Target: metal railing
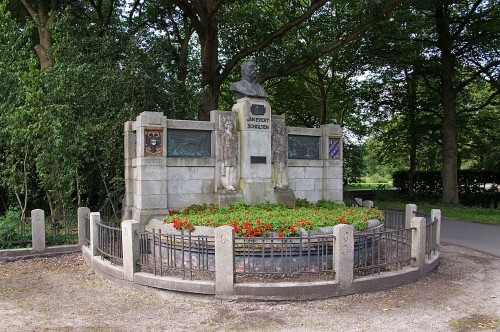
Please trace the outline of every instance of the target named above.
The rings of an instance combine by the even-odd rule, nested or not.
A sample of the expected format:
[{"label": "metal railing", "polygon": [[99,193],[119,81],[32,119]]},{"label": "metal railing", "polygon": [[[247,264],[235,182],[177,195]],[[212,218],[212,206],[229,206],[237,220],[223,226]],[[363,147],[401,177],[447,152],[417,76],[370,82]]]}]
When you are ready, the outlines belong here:
[{"label": "metal railing", "polygon": [[425,252],[427,259],[429,259],[434,255],[435,255],[438,249],[437,237],[438,225],[438,221],[435,217],[432,221],[429,217],[426,223],[426,239]]},{"label": "metal railing", "polygon": [[402,211],[384,210],[384,225],[386,229],[401,229],[405,228],[405,213],[406,212]]},{"label": "metal railing", "polygon": [[20,219],[17,223],[0,231],[0,249],[22,248],[31,247],[32,243],[31,224],[31,217]]},{"label": "metal railing", "polygon": [[279,276],[279,281],[286,279],[326,279],[330,280],[334,278],[334,272],[333,246],[334,236],[333,235],[315,235],[304,236],[296,238],[261,237],[251,238],[235,238],[235,274],[238,281],[246,281],[253,278],[261,278],[272,279]]},{"label": "metal railing", "polygon": [[86,214],[85,216],[84,223],[84,232],[85,230],[84,239],[84,245],[85,245],[89,246],[91,242],[90,241],[90,235],[91,231],[90,224],[90,214]]},{"label": "metal railing", "polygon": [[117,227],[113,227],[101,222],[96,222],[98,229],[98,238],[96,250],[100,253],[102,258],[109,260],[113,264],[119,265],[123,265],[123,253],[122,236],[122,232],[121,228]]},{"label": "metal railing", "polygon": [[122,207],[122,203],[125,193],[125,188],[120,188],[110,193],[101,207],[98,211],[100,213],[101,221],[106,224],[116,226],[118,226],[121,220]]},{"label": "metal railing", "polygon": [[78,244],[78,220],[77,216],[71,215],[65,215],[63,216],[49,216],[45,218],[45,226],[46,244],[47,246],[54,245]]},{"label": "metal railing", "polygon": [[354,236],[354,276],[357,277],[369,275],[380,274],[381,272],[402,270],[402,268],[411,264],[411,249],[412,229],[397,229],[395,230],[376,231],[369,233],[365,233]]},{"label": "metal railing", "polygon": [[140,257],[138,265],[141,271],[155,274],[156,275],[177,277],[190,280],[210,280],[215,278],[215,238],[212,236],[194,236],[189,232],[181,232],[181,234],[164,234],[159,230],[155,232],[144,231],[139,233],[140,241]]}]

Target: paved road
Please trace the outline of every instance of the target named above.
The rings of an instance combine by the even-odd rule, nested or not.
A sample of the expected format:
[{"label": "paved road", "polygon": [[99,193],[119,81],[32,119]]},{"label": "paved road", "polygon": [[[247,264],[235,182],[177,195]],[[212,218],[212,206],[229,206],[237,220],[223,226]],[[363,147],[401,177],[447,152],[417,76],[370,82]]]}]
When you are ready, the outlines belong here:
[{"label": "paved road", "polygon": [[441,240],[442,242],[469,248],[485,253],[500,257],[500,225],[493,225],[447,218],[443,218],[441,228]]}]

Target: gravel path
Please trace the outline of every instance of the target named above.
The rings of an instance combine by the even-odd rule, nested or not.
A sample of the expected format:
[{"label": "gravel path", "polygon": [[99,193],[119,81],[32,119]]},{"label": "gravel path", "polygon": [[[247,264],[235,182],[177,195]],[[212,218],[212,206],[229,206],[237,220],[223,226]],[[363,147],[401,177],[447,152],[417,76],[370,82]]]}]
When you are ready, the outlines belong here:
[{"label": "gravel path", "polygon": [[41,258],[0,264],[0,331],[241,331],[460,331],[500,331],[500,259],[471,250],[451,245],[441,245],[442,260],[439,269],[418,282],[387,291],[314,301],[298,302],[230,302],[217,300],[213,298],[125,287],[119,284],[110,282],[91,271],[84,261],[80,253],[50,258]]}]

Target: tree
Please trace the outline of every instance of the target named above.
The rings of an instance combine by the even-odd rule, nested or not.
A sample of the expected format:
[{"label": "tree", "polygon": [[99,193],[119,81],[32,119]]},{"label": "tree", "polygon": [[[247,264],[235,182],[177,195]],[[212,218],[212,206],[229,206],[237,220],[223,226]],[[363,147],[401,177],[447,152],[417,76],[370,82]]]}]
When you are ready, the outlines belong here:
[{"label": "tree", "polygon": [[[442,155],[441,160],[443,188],[442,199],[445,204],[458,204],[457,172],[460,166],[459,144],[461,135],[458,130],[460,122],[465,123],[461,116],[474,117],[498,98],[498,71],[500,60],[498,53],[499,29],[493,22],[498,20],[499,11],[494,2],[483,0],[469,2],[428,0],[394,16],[397,20],[385,23],[384,28],[389,28],[382,36],[388,37],[387,32],[393,35],[389,46],[378,47],[374,45],[371,49],[378,50],[376,59],[386,59],[378,64],[378,68],[391,67],[407,68],[408,78],[414,80],[415,74],[421,79],[419,86],[426,89],[428,97],[424,107],[419,109],[439,118],[441,136],[440,138]],[[491,86],[485,89],[485,93],[477,96],[482,98],[467,99],[468,91],[474,86],[486,86]],[[409,89],[405,94],[410,101],[413,89]],[[408,108],[405,114],[411,115],[412,109]],[[395,53],[399,58],[387,56]],[[413,52],[415,45],[419,46]],[[406,84],[411,83],[405,79]],[[405,103],[410,105],[415,102]]]}]

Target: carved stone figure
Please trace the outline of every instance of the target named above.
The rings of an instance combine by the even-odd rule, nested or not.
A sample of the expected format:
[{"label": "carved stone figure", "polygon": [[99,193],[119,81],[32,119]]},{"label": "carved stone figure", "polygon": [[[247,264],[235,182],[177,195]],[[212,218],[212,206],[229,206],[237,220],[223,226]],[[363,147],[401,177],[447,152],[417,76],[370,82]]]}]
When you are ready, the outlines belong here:
[{"label": "carved stone figure", "polygon": [[268,96],[267,92],[264,90],[256,80],[258,71],[256,63],[254,59],[249,59],[244,61],[241,67],[242,80],[231,84],[230,91],[234,93],[238,99],[245,97],[252,97],[267,98]]},{"label": "carved stone figure", "polygon": [[273,178],[275,183],[275,187],[279,189],[283,188],[287,186],[286,168],[287,160],[287,137],[285,123],[283,120],[277,120],[273,121],[272,142],[272,154],[273,174]]},{"label": "carved stone figure", "polygon": [[231,118],[225,118],[224,121],[224,131],[221,136],[222,156],[222,174],[221,180],[223,187],[227,190],[232,191],[236,190],[234,186],[235,180],[236,170],[238,159],[238,137],[237,137],[234,124]]}]

